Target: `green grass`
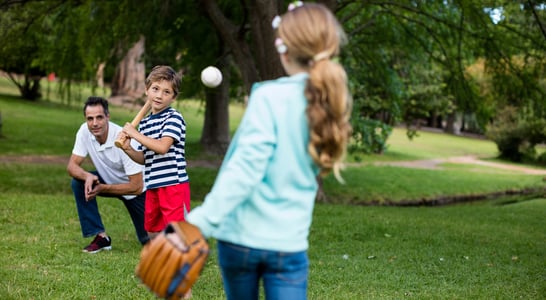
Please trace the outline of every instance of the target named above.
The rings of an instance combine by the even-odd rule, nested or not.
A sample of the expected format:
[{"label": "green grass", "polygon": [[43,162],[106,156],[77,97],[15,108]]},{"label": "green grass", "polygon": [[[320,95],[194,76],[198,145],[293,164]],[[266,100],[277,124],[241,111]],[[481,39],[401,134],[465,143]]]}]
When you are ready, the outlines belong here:
[{"label": "green grass", "polygon": [[[544,230],[544,212],[546,208],[546,198],[503,206],[482,204],[439,207],[402,208],[398,207],[367,207],[317,204],[311,230],[309,255],[311,260],[309,294],[309,299],[539,299],[545,294],[546,234]],[[125,209],[120,202],[100,197],[99,203],[105,224],[113,240],[113,251],[91,255],[79,251],[89,240],[82,239],[72,197],[62,187],[58,192],[21,191],[0,193],[0,223],[3,230],[0,240],[0,299],[154,299],[134,276],[134,268],[138,262],[140,247]],[[194,299],[223,299],[223,294],[213,241],[213,251],[202,276],[194,288]],[[35,174],[34,179],[39,180],[43,174]]]},{"label": "green grass", "polygon": [[[77,105],[70,106],[51,101],[28,102],[22,100],[15,96],[0,95],[0,112],[2,116],[3,125],[0,132],[0,155],[54,155],[69,156],[73,146],[76,131],[84,121],[82,109],[83,101],[77,102]],[[182,112],[188,127],[187,134],[187,155],[189,160],[207,158],[208,156],[201,152],[200,140],[204,114],[203,115],[204,106],[202,102],[197,100],[178,100],[174,106]],[[140,107],[128,108],[110,106],[111,121],[122,125],[132,119]],[[239,104],[235,104],[230,107],[231,132],[234,131],[243,112],[243,107]]]},{"label": "green grass", "polygon": [[[545,219],[546,201],[543,197],[520,197],[435,207],[424,206],[414,207],[371,206],[349,204],[389,203],[408,200],[415,201],[532,188],[544,188],[543,176],[525,175],[489,167],[446,163],[436,170],[416,169],[379,165],[374,162],[414,159],[427,159],[467,155],[476,155],[493,161],[497,150],[492,142],[424,132],[412,141],[408,141],[402,129],[396,129],[390,141],[389,151],[381,156],[360,156],[361,166],[348,168],[342,174],[348,184],[342,186],[329,176],[323,181],[329,204],[317,204],[311,229],[309,256],[311,261],[308,299],[542,299],[546,294],[546,223]],[[82,238],[74,202],[64,164],[0,163],[0,267],[0,299],[156,299],[134,276],[134,270],[139,258],[140,248],[127,212],[121,202],[107,198],[99,198],[99,204],[105,225],[113,240],[113,250],[90,255],[79,251],[91,240]],[[0,156],[41,155],[68,156],[71,151],[75,131],[83,121],[81,108],[61,105],[55,101],[28,103],[7,95],[0,95],[0,109],[4,122],[0,144]],[[211,240],[211,255],[201,277],[193,289],[193,299],[224,299],[219,269],[216,262],[215,241]],[[188,159],[204,159],[199,143],[203,115],[201,102],[185,100],[177,103],[188,124]],[[191,179],[192,205],[199,205],[213,183],[217,170],[195,167],[188,170]],[[112,108],[113,121],[122,123],[131,119],[136,110]],[[230,107],[231,131],[235,129],[243,110],[239,105]]]},{"label": "green grass", "polygon": [[524,299],[539,299],[545,294],[544,280],[545,254],[544,210],[546,206],[546,200],[542,199],[506,206],[471,205],[428,208],[349,207],[340,205],[317,206],[311,237],[310,257],[316,271],[311,273],[311,299]]},{"label": "green grass", "polygon": [[75,134],[80,124],[84,121],[81,109],[68,108],[47,102],[33,103],[22,101],[15,97],[2,97],[0,100],[0,111],[2,115],[3,124],[2,129],[2,138],[0,138],[0,154],[5,155],[20,155],[31,154],[54,155],[69,155],[74,142]]},{"label": "green grass", "polygon": [[494,143],[483,139],[469,138],[432,132],[420,131],[418,136],[410,140],[406,134],[406,129],[401,127],[396,127],[387,142],[388,148],[384,154],[380,155],[374,155],[352,154],[348,156],[348,162],[367,162],[390,161],[421,160],[436,158],[444,158],[471,155],[483,158],[492,158],[498,155],[498,151]]},{"label": "green grass", "polygon": [[360,168],[348,168],[342,173],[347,184],[341,185],[330,175],[324,182],[324,188],[330,202],[339,203],[366,204],[371,203],[393,203],[418,201],[419,202],[430,202],[435,199],[440,199],[450,197],[476,196],[498,192],[537,189],[542,189],[543,193],[546,185],[541,176],[502,172],[496,170],[492,173],[484,173],[482,168],[478,173],[474,171],[474,166],[459,167],[452,169],[433,170],[386,166],[372,166],[368,165]]},{"label": "green grass", "polygon": [[[342,173],[348,184],[342,186],[330,176],[325,181],[325,190],[330,199],[338,203],[380,203],[394,201],[416,200],[420,201],[447,195],[458,196],[545,187],[546,183],[542,180],[543,176],[518,174],[481,166],[455,166],[434,170],[411,169],[400,167],[376,166],[364,163],[362,167],[351,167]],[[81,110],[49,102],[30,103],[6,96],[0,98],[0,108],[3,117],[2,138],[0,138],[0,155],[54,155],[69,156],[72,150],[75,133],[84,120]],[[409,142],[401,133],[403,129],[395,129],[391,149],[384,156],[366,156],[369,164],[375,161],[400,160],[398,153],[407,153],[404,158],[421,159],[467,155],[475,148],[476,155],[493,158],[496,154],[494,144],[488,141],[429,133],[422,133],[419,138]],[[203,109],[201,102],[194,100],[184,100],[177,103],[179,110],[183,112],[188,125],[187,138],[187,158],[190,163],[194,160],[210,158],[202,152],[199,142],[202,125]],[[192,169],[189,171],[195,196],[202,196],[212,184],[216,170],[197,171]],[[111,107],[112,121],[122,124],[131,119],[135,112],[127,109]],[[243,111],[241,105],[232,105],[232,130],[234,130]],[[192,176],[191,172],[200,172],[198,176]]]}]

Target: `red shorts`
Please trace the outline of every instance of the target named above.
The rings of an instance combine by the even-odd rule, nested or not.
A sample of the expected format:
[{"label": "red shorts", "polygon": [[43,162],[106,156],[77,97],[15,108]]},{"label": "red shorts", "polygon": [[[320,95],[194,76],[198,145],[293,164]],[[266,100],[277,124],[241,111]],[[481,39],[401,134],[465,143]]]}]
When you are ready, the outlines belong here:
[{"label": "red shorts", "polygon": [[144,216],[144,227],[147,232],[158,232],[164,229],[169,222],[176,221],[176,222],[185,221],[185,216],[190,210],[190,193],[189,182],[174,185],[152,189],[146,191],[145,209]]}]

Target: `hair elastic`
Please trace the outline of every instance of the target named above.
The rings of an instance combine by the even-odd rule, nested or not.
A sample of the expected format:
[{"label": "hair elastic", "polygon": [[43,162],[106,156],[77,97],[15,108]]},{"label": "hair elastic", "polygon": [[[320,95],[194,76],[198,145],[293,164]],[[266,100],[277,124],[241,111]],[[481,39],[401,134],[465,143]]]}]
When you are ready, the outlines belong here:
[{"label": "hair elastic", "polygon": [[303,6],[303,2],[301,1],[294,1],[288,5],[288,11],[292,11],[294,9],[298,7]]},{"label": "hair elastic", "polygon": [[[294,1],[288,5],[288,11],[292,11],[294,9],[298,7],[303,6],[303,2],[301,1]],[[273,29],[277,29],[279,26],[282,20],[280,16],[278,15],[274,17],[274,18],[272,21],[272,27]]]},{"label": "hair elastic", "polygon": [[280,24],[282,19],[281,18],[278,14],[277,17],[276,15],[272,21],[272,27],[273,29],[277,29],[278,28]]},{"label": "hair elastic", "polygon": [[324,51],[323,51],[313,56],[313,61],[316,62],[327,59],[330,59],[330,54],[328,52]]}]

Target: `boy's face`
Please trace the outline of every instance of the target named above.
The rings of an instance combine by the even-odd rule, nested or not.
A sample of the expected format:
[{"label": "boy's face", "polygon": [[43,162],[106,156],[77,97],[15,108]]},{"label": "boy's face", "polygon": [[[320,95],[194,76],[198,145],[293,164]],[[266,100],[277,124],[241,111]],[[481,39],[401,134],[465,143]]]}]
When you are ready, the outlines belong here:
[{"label": "boy's face", "polygon": [[89,130],[95,137],[98,142],[102,144],[106,141],[108,134],[108,126],[109,116],[104,113],[104,108],[100,105],[95,105],[91,106],[87,106],[85,110],[85,114],[87,126]]},{"label": "boy's face", "polygon": [[146,89],[147,100],[151,101],[152,113],[157,113],[163,110],[171,105],[175,101],[176,97],[172,85],[169,81],[162,80],[162,81],[153,82],[147,90]]}]

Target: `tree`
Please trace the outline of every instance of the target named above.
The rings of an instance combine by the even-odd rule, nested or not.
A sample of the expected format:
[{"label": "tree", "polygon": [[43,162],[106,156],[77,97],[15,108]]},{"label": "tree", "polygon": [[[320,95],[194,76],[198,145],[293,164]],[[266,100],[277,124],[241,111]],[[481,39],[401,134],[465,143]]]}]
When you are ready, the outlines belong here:
[{"label": "tree", "polygon": [[503,17],[496,25],[496,30],[493,36],[485,40],[488,51],[484,53],[485,61],[485,71],[489,76],[491,87],[490,92],[497,100],[497,108],[501,109],[505,106],[521,107],[526,115],[525,118],[546,118],[546,91],[546,44],[545,28],[543,23],[546,18],[546,9],[543,3],[541,7],[531,1],[526,1],[521,4],[517,3],[507,3],[502,7]]},{"label": "tree", "polygon": [[[424,0],[405,2],[382,0],[359,1],[349,0],[327,0],[322,2],[335,11],[350,38],[341,59],[348,72],[355,101],[355,120],[363,122],[365,126],[353,126],[362,129],[361,136],[370,136],[370,148],[375,152],[384,150],[390,128],[402,122],[413,124],[415,120],[425,119],[438,125],[448,120],[446,128],[455,133],[455,115],[472,115],[481,129],[495,116],[495,108],[510,104],[525,108],[518,111],[530,118],[540,118],[545,115],[544,53],[545,49],[544,7],[530,1],[507,3],[495,8],[496,1],[455,0],[445,1]],[[45,1],[21,0],[3,2],[2,21],[9,20],[16,26],[4,27],[0,37],[13,37],[21,33],[20,28],[26,28],[25,33],[35,32],[24,39],[38,38],[40,42],[15,44],[10,48],[2,44],[0,54],[14,53],[28,45],[34,45],[32,60],[25,60],[25,64],[45,70],[54,70],[61,78],[84,80],[94,78],[98,67],[104,65],[105,78],[112,82],[117,64],[142,35],[146,40],[143,62],[147,69],[157,64],[170,64],[182,71],[184,85],[183,92],[185,96],[205,95],[207,111],[202,143],[214,153],[226,146],[229,129],[227,111],[228,98],[243,98],[254,82],[277,77],[283,74],[277,54],[273,46],[274,33],[270,23],[273,17],[284,12],[289,1],[243,0],[218,0],[143,2],[135,0],[109,1]],[[219,64],[226,79],[217,91],[205,90],[198,82],[200,70],[210,64]],[[480,88],[479,81],[468,73],[468,67],[482,58],[491,90],[485,94]],[[492,22],[490,15],[491,9],[499,9],[504,13],[499,22]],[[409,127],[409,136],[413,136],[413,128]]]},{"label": "tree", "polygon": [[[199,6],[212,25],[211,29],[215,32],[222,50],[220,54],[223,73],[226,74],[228,64],[232,61],[237,75],[240,79],[245,94],[249,93],[252,85],[256,82],[276,78],[285,74],[274,45],[275,36],[271,23],[274,17],[284,12],[289,2],[280,0],[229,1],[199,0]],[[217,93],[207,93],[206,102],[206,109],[212,112],[205,114],[205,124],[201,141],[205,148],[212,152],[220,152],[227,146],[226,131],[229,127],[227,111],[226,89],[229,89],[230,82],[224,82]],[[335,7],[336,0],[319,1],[331,8]]]},{"label": "tree", "polygon": [[43,5],[38,3],[31,6],[26,11],[3,11],[0,20],[0,36],[3,42],[0,45],[0,69],[4,70],[8,75],[9,79],[16,85],[24,99],[32,100],[36,100],[41,97],[39,80],[46,74],[45,68],[38,63],[40,45],[43,41],[41,36],[35,28],[40,27],[40,21],[34,19],[34,13],[43,11]]},{"label": "tree", "polygon": [[[348,47],[349,52],[343,59],[349,70],[355,98],[361,113],[355,120],[374,118],[391,125],[402,121],[412,125],[415,119],[432,118],[437,121],[440,113],[448,125],[444,128],[449,132],[457,132],[454,121],[456,115],[473,115],[482,133],[495,112],[494,108],[509,94],[505,89],[512,89],[536,106],[544,97],[544,87],[538,88],[536,82],[544,77],[544,31],[538,15],[544,15],[544,8],[527,1],[522,7],[517,3],[506,4],[518,19],[523,17],[522,26],[506,26],[501,23],[494,24],[488,12],[489,3],[468,0],[456,1],[413,1],[409,3],[379,0],[362,2],[342,1],[337,12],[350,36]],[[481,58],[485,58],[490,71],[498,80],[499,98],[481,92],[475,79],[467,74],[467,67]],[[524,55],[528,64],[521,64],[522,68],[509,67],[506,60],[516,54]],[[362,127],[372,133],[374,128]],[[526,81],[530,84],[516,84]],[[410,128],[409,136],[414,136]]]},{"label": "tree", "polygon": [[546,142],[546,82],[546,39],[545,28],[543,23],[546,18],[546,7],[532,1],[523,1],[519,3],[515,2],[504,3],[502,7],[494,8],[500,13],[500,17],[495,21],[495,30],[492,35],[484,39],[484,45],[487,50],[483,55],[484,59],[474,66],[472,70],[472,76],[479,80],[478,90],[489,99],[493,99],[491,109],[491,117],[486,124],[487,128],[486,135],[496,143],[500,153],[500,157],[515,161],[532,160],[544,160],[545,155],[536,158],[535,146]]},{"label": "tree", "polygon": [[145,52],[145,37],[143,35],[129,50],[121,61],[117,64],[111,87],[112,91],[111,97],[120,97],[122,102],[127,101],[132,102],[136,99],[143,97],[146,89],[143,79],[146,75],[145,70],[145,65],[142,59]]},{"label": "tree", "polygon": [[218,155],[222,155],[226,152],[230,142],[229,117],[228,109],[229,105],[229,99],[228,95],[229,91],[230,74],[229,69],[229,60],[224,56],[217,64],[220,70],[223,70],[223,81],[225,82],[218,87],[213,89],[206,89],[205,96],[205,113],[203,129],[201,136],[200,142],[206,152]]},{"label": "tree", "polygon": [[[265,79],[273,78],[276,75],[282,74],[282,67],[273,46],[274,41],[273,30],[270,23],[276,14],[282,1],[249,1],[249,3],[243,1],[239,7],[235,6],[229,6],[228,12],[232,12],[233,19],[228,19],[216,1],[212,0],[199,0],[200,4],[217,32],[219,37],[232,56],[242,79],[244,88],[247,93],[253,83]],[[264,45],[271,45],[271,47],[264,47]]]}]

